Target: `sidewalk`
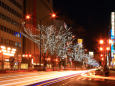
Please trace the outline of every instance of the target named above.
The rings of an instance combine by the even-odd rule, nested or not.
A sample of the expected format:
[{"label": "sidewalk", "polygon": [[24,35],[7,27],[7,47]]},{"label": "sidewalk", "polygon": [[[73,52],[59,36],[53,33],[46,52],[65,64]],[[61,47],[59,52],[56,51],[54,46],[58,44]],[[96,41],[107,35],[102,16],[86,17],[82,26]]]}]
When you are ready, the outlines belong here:
[{"label": "sidewalk", "polygon": [[[29,70],[24,70],[20,69],[22,70],[0,70],[0,74],[11,73],[26,72],[39,72],[44,70],[35,70],[37,69]],[[59,69],[55,68],[53,69],[47,69],[43,72],[56,71],[72,71],[70,70],[75,71],[84,70],[82,69],[74,69],[76,68],[72,69],[61,69],[57,68]]]},{"label": "sidewalk", "polygon": [[39,72],[36,70],[0,70],[0,74],[5,74],[10,73],[14,73],[27,72]]}]

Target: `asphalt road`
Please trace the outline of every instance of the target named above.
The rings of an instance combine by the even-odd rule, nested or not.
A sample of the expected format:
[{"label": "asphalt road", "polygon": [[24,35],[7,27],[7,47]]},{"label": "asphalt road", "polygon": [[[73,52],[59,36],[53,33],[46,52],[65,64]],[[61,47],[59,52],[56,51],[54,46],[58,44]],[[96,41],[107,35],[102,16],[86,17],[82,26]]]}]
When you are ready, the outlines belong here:
[{"label": "asphalt road", "polygon": [[16,73],[12,73],[0,74],[0,86],[105,86],[103,85],[108,86],[115,86],[115,76],[106,77],[100,76],[95,75],[97,76],[95,76],[90,73],[94,71],[92,70],[83,70],[81,71],[53,71],[47,72],[43,71],[39,72],[26,72]]},{"label": "asphalt road", "polygon": [[72,76],[77,74],[78,75],[83,72],[88,72],[86,71],[52,71],[48,72],[43,71],[39,72],[26,72],[16,73],[12,73],[0,74],[0,86],[22,86],[29,85],[35,83],[40,83],[44,81],[50,80],[54,80],[61,77],[65,77],[66,78],[71,76],[72,74]]},{"label": "asphalt road", "polygon": [[112,79],[107,77],[99,76],[97,74],[97,77],[95,76],[96,77],[92,76],[85,76],[79,75],[75,75],[73,76],[63,77],[48,81],[40,83],[38,83],[31,85],[27,85],[30,86],[115,86],[115,80]]},{"label": "asphalt road", "polygon": [[111,80],[100,79],[96,79],[92,78],[91,80],[91,78],[87,78],[79,76],[75,77],[74,77],[60,82],[52,84],[46,85],[44,86],[115,86],[115,81]]}]

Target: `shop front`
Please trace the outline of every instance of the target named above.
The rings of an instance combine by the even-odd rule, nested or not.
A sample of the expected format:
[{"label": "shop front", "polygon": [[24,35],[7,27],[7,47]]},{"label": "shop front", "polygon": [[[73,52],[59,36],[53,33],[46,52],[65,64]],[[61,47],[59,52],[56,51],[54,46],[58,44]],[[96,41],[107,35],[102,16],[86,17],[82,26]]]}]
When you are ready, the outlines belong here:
[{"label": "shop front", "polygon": [[0,46],[0,70],[7,70],[14,69],[14,65],[16,69],[17,68],[16,65],[17,65],[15,59],[15,55],[16,49],[8,47],[2,46]]}]

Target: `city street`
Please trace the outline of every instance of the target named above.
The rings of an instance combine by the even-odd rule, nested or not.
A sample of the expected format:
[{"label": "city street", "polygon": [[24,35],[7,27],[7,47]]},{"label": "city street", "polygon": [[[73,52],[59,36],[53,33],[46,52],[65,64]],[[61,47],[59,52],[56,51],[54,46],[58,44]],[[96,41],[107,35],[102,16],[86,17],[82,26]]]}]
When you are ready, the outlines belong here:
[{"label": "city street", "polygon": [[75,75],[70,77],[67,77],[65,80],[65,77],[59,78],[52,80],[47,81],[38,83],[31,85],[27,85],[30,86],[105,86],[103,85],[108,86],[115,86],[115,77],[111,75],[109,77],[105,77],[101,75],[95,75],[97,76],[91,75],[87,75],[85,74],[81,75],[83,74],[79,75]]},{"label": "city street", "polygon": [[[57,71],[43,72],[45,71],[37,72],[26,72],[12,73],[0,74],[0,86],[18,86],[29,85],[35,83],[37,83],[49,80],[55,79],[61,77],[65,77],[65,80],[66,79],[72,77],[70,76],[79,75],[82,73],[85,73],[89,71],[84,70],[86,71]],[[68,76],[66,77],[64,76]]]},{"label": "city street", "polygon": [[0,0],[0,86],[115,86],[115,0],[57,0]]},{"label": "city street", "polygon": [[92,72],[95,70],[83,70],[81,71],[51,71],[47,72],[43,71],[37,72],[38,71],[28,72],[24,72],[12,73],[0,74],[0,86],[26,86],[24,85],[31,86],[100,86],[104,85],[109,86],[114,86],[115,84],[115,78],[113,74],[115,72],[112,72],[112,76],[111,74],[109,77],[105,77],[101,75],[92,75]]},{"label": "city street", "polygon": [[[56,81],[42,85],[41,86],[105,86],[103,85],[108,86],[115,86],[115,81],[111,80],[107,80],[100,78],[89,78],[80,76],[76,76],[71,78],[61,81],[63,80],[59,81]],[[32,85],[35,86],[39,86],[41,85]]]}]

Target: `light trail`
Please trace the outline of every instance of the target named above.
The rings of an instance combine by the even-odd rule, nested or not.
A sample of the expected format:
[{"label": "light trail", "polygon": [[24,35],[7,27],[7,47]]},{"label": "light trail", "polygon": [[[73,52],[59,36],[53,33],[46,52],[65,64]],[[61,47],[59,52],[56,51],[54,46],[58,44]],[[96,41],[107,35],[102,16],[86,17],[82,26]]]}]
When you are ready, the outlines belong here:
[{"label": "light trail", "polygon": [[0,77],[0,78],[4,78],[13,77],[19,76],[30,75],[34,75],[39,74],[37,75],[42,75],[44,73],[32,73],[30,74],[25,74],[13,75],[9,75]]},{"label": "light trail", "polygon": [[93,75],[89,74],[89,75],[84,73],[80,74],[84,77],[93,78],[102,79],[115,80],[115,77],[111,77],[107,76],[109,77],[95,75],[91,74]]},{"label": "light trail", "polygon": [[[0,81],[1,84],[1,86],[15,85],[16,84],[18,86],[17,84],[26,83],[25,85],[27,85],[27,82],[28,84],[33,84],[33,83],[41,82],[41,81],[50,80],[50,79],[59,78],[59,77],[68,76],[68,75],[78,74],[78,73],[84,73],[88,71],[64,71],[64,72],[54,72],[53,74],[41,75],[40,76],[38,75],[38,76],[31,76],[31,77],[26,77],[26,78],[17,78],[17,79],[4,80],[4,81]],[[9,82],[7,84],[4,84],[5,82]],[[49,72],[49,73],[52,73],[52,72]],[[20,79],[21,81],[19,81]],[[15,81],[15,82],[14,81]],[[2,84],[3,83],[3,84]]]}]

